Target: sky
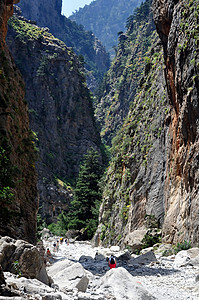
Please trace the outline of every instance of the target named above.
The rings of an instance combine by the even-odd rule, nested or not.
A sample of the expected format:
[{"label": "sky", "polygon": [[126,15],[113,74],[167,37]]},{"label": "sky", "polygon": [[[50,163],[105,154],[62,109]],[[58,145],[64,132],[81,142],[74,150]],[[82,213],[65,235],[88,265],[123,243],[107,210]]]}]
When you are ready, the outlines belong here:
[{"label": "sky", "polygon": [[89,4],[94,0],[61,0],[63,1],[62,8],[62,14],[63,14],[67,17],[73,14],[71,13],[76,11],[74,10],[78,10],[80,7],[84,7],[87,4]]}]

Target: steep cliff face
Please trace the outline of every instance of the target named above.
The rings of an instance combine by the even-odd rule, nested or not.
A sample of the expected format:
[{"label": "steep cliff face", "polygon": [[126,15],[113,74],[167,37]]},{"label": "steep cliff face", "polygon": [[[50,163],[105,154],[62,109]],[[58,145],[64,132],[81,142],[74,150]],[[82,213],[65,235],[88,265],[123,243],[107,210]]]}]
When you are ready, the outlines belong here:
[{"label": "steep cliff face", "polygon": [[48,27],[53,35],[63,41],[68,47],[72,47],[77,55],[83,55],[86,63],[86,68],[88,71],[88,76],[91,89],[96,87],[96,81],[103,77],[103,75],[108,69],[110,64],[109,61],[109,57],[101,43],[96,38],[93,33],[89,31],[85,31],[82,26],[78,25],[67,18],[61,14],[62,0],[46,0],[42,1],[36,0],[24,0],[19,3],[23,16],[31,20],[36,21],[38,25],[44,27]]},{"label": "steep cliff face", "polygon": [[[199,1],[168,1],[153,1],[154,18],[163,47],[158,45],[152,47],[148,62],[145,68],[145,75],[141,81],[140,89],[131,105],[129,114],[121,130],[113,142],[114,155],[107,176],[107,183],[104,193],[104,199],[100,214],[101,229],[104,243],[128,243],[128,238],[134,230],[147,227],[146,216],[150,216],[157,220],[157,226],[162,227],[163,241],[175,243],[187,240],[196,246],[198,242],[199,219],[198,194],[198,100],[198,73],[199,59],[198,55],[199,37],[198,25],[199,7]],[[164,51],[161,56],[162,47]]]},{"label": "steep cliff face", "polygon": [[198,26],[199,16],[199,1],[173,1],[154,1],[153,5],[154,11],[154,17],[158,32],[163,43],[166,68],[166,77],[170,102],[172,106],[171,122],[169,131],[171,138],[171,149],[169,153],[167,165],[167,176],[165,184],[165,208],[166,212],[163,229],[163,233],[166,241],[177,241],[185,239],[189,240],[194,244],[198,243],[199,222],[198,185],[198,169],[199,165],[198,154],[198,143],[199,133],[198,129],[199,107],[198,101],[199,97],[199,54],[198,50],[199,44],[199,30]]},{"label": "steep cliff face", "polygon": [[9,51],[5,42],[5,38],[7,31],[7,21],[12,14],[13,10],[13,1],[7,1],[3,0],[0,4],[0,94],[0,203],[1,207],[0,214],[0,235],[8,235],[15,238],[22,238],[32,243],[36,242],[36,215],[38,207],[38,203],[36,183],[35,162],[35,153],[32,142],[32,137],[29,128],[29,122],[27,105],[24,99],[24,82],[10,55]]},{"label": "steep cliff face", "polygon": [[[114,86],[119,89],[110,89],[109,95],[114,92],[119,94],[118,102],[125,106],[126,99],[131,100],[131,105],[128,101],[127,111],[130,105],[130,110],[120,130],[112,141],[113,158],[107,173],[103,204],[100,213],[100,220],[102,231],[103,243],[118,243],[122,245],[128,242],[128,235],[135,230],[146,226],[145,215],[153,216],[159,224],[163,224],[164,216],[164,183],[166,175],[165,168],[167,157],[167,150],[164,143],[168,143],[168,126],[165,118],[169,111],[168,99],[166,93],[166,83],[164,77],[164,64],[162,47],[152,25],[152,20],[149,15],[149,10],[147,10],[147,14],[142,16],[139,22],[135,26],[135,19],[134,17],[129,25],[129,38],[124,42],[120,40],[118,55],[116,58],[117,66],[124,66],[118,70],[125,70],[121,75],[116,67],[117,73],[114,71],[115,61],[108,75],[111,79],[116,74],[116,82],[119,81],[122,74],[122,84]],[[150,9],[151,1],[146,1],[145,5]],[[125,59],[125,51],[129,52],[128,59]],[[126,48],[128,44],[128,51]]]},{"label": "steep cliff face", "polygon": [[78,173],[80,161],[89,148],[92,147],[100,152],[101,143],[99,134],[94,122],[92,103],[90,93],[86,85],[84,71],[76,56],[72,50],[66,47],[64,43],[53,36],[45,29],[32,24],[22,17],[15,16],[10,21],[7,41],[10,49],[21,72],[25,80],[26,86],[26,98],[29,104],[30,122],[31,127],[35,134],[35,138],[39,151],[40,158],[37,165],[39,180],[38,184],[40,196],[40,203],[42,214],[46,219],[47,223],[54,221],[56,216],[63,210],[67,210],[69,202],[72,196],[71,190],[67,187],[68,183],[75,179]]},{"label": "steep cliff face", "polygon": [[[167,150],[165,147],[165,142],[168,137],[168,127],[165,121],[165,118],[169,110],[168,100],[165,93],[166,85],[164,78],[163,54],[160,45],[157,44],[152,47],[151,52],[148,56],[151,62],[145,69],[145,76],[142,78],[140,86],[132,104],[128,115],[121,129],[117,134],[113,141],[113,158],[107,173],[106,181],[107,183],[104,190],[104,198],[100,213],[100,226],[102,230],[103,243],[124,245],[128,243],[128,236],[135,230],[146,227],[145,216],[152,216],[156,219],[160,226],[163,222],[164,218],[164,183],[166,175],[165,168],[167,157]],[[153,57],[156,52],[156,58]]]},{"label": "steep cliff face", "polygon": [[137,15],[128,17],[132,19],[129,23],[127,32],[119,36],[119,43],[116,56],[106,76],[102,89],[103,91],[97,101],[95,112],[96,117],[101,129],[101,135],[107,144],[111,145],[111,142],[116,133],[121,127],[128,113],[131,102],[133,102],[144,68],[145,61],[149,60],[148,54],[149,54],[151,46],[157,36],[152,18],[151,7],[151,1],[147,1],[144,5],[137,9],[139,17]]}]

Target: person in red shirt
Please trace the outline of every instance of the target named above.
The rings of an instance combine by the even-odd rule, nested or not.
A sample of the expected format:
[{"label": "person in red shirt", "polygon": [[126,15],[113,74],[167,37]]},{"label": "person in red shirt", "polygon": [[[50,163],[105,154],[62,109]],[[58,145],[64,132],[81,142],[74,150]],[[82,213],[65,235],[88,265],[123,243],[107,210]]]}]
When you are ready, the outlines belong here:
[{"label": "person in red shirt", "polygon": [[110,269],[115,268],[116,268],[116,260],[112,254],[109,259],[108,264],[110,268]]},{"label": "person in red shirt", "polygon": [[51,253],[48,247],[47,249],[47,256],[51,256]]}]

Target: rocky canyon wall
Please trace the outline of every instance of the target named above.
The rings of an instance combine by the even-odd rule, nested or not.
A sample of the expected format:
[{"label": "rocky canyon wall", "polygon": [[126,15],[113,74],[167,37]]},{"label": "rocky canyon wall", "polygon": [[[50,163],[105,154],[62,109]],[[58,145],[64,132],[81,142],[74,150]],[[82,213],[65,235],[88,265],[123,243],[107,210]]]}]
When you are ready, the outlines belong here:
[{"label": "rocky canyon wall", "polygon": [[199,146],[198,142],[199,134],[198,120],[199,116],[199,105],[198,101],[199,97],[199,54],[198,50],[199,44],[199,30],[198,26],[199,16],[199,1],[170,1],[154,1],[153,6],[154,14],[154,18],[158,32],[163,44],[166,69],[166,78],[170,103],[172,104],[171,122],[169,128],[169,133],[171,137],[171,147],[168,158],[167,165],[167,177],[165,183],[165,216],[163,228],[163,233],[165,241],[171,241],[175,242],[185,240],[190,240],[193,244],[198,244],[199,218],[198,169],[199,165],[198,152]]},{"label": "rocky canyon wall", "polygon": [[18,66],[24,78],[26,86],[26,99],[29,105],[30,124],[35,136],[35,141],[39,150],[39,158],[37,163],[38,179],[38,185],[40,197],[40,212],[48,224],[56,220],[57,216],[63,211],[68,210],[68,205],[72,197],[70,186],[78,175],[79,165],[84,154],[92,147],[101,154],[101,140],[95,123],[90,92],[86,85],[84,70],[73,51],[62,42],[49,33],[48,29],[39,27],[27,20],[23,17],[15,14],[10,21],[7,42]]},{"label": "rocky canyon wall", "polygon": [[36,215],[38,208],[38,200],[36,184],[37,181],[35,167],[35,152],[32,140],[32,135],[29,126],[29,121],[27,104],[24,97],[25,94],[24,83],[20,73],[16,67],[5,42],[7,30],[7,22],[13,12],[13,1],[3,0],[0,3],[0,206],[0,235],[8,235],[14,238],[20,238],[32,243],[36,243]]},{"label": "rocky canyon wall", "polygon": [[91,31],[85,31],[82,25],[78,25],[74,22],[62,15],[61,14],[62,4],[62,0],[45,0],[41,1],[37,0],[23,0],[18,4],[22,11],[23,16],[26,18],[37,22],[37,25],[41,27],[48,27],[53,35],[63,41],[68,47],[72,47],[76,54],[79,55],[84,56],[85,66],[87,70],[87,80],[90,88],[93,90],[95,89],[100,78],[102,78],[104,74],[108,69],[110,64],[109,57],[100,41],[97,39]]},{"label": "rocky canyon wall", "polygon": [[100,223],[101,236],[104,243],[113,244],[128,244],[138,230],[147,229],[147,219],[154,219],[157,227],[162,229],[163,241],[174,243],[186,241],[190,241],[192,245],[198,245],[198,224],[199,220],[198,193],[198,118],[199,109],[198,104],[199,94],[198,74],[199,59],[198,55],[199,37],[198,24],[199,8],[198,1],[168,1],[153,1],[153,7],[154,19],[160,39],[152,47],[147,59],[143,78],[140,81],[137,93],[132,102],[127,119],[113,142],[113,158],[107,174],[107,182],[104,193],[104,198],[100,213]]}]

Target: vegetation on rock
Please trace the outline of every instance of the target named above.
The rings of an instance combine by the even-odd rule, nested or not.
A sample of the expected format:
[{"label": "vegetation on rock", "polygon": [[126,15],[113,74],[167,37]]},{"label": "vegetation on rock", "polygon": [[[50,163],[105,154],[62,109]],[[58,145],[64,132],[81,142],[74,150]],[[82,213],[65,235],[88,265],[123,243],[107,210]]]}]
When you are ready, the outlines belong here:
[{"label": "vegetation on rock", "polygon": [[[109,56],[106,52],[100,41],[95,38],[94,34],[90,31],[85,31],[82,25],[78,25],[76,22],[72,21],[61,14],[61,3],[59,0],[59,5],[56,6],[57,1],[51,1],[27,0],[23,0],[18,4],[22,11],[24,17],[31,20],[36,21],[39,26],[44,27],[48,27],[51,33],[65,43],[67,46],[72,48],[76,54],[84,57],[85,66],[87,71],[87,77],[90,78],[89,82],[94,81],[89,85],[94,89],[96,88],[97,84],[101,79],[106,71],[108,70],[110,63]],[[34,7],[36,9],[31,9]]]},{"label": "vegetation on rock", "polygon": [[142,0],[131,0],[127,1],[123,0],[108,0],[110,1],[102,0],[95,0],[97,1],[92,1],[90,5],[85,5],[84,8],[81,8],[68,18],[84,26],[86,30],[92,30],[96,36],[101,40],[103,44],[110,53],[114,56],[113,46],[116,46],[118,42],[117,37],[118,32],[124,31],[125,29],[126,20],[136,7],[140,5]]},{"label": "vegetation on rock", "polygon": [[80,162],[83,156],[90,147],[94,147],[103,157],[103,148],[97,127],[95,123],[92,102],[92,97],[90,92],[86,85],[86,80],[83,67],[74,53],[71,48],[66,47],[64,43],[56,38],[45,28],[41,28],[20,16],[14,15],[9,22],[9,26],[7,42],[26,83],[26,99],[29,105],[30,121],[30,125],[34,133],[35,142],[36,146],[39,150],[39,158],[36,166],[38,173],[38,185],[40,197],[40,213],[45,220],[47,224],[55,222],[58,215],[63,211],[68,211],[68,206],[73,196],[73,193],[70,187],[73,186],[78,175]]},{"label": "vegetation on rock", "polygon": [[[112,65],[108,75],[110,79],[114,78],[113,82],[113,86],[108,95],[112,94],[121,93],[120,97],[122,100],[125,94],[120,92],[125,88],[125,93],[131,96],[131,103],[129,112],[121,128],[112,141],[112,158],[105,182],[103,197],[103,203],[101,212],[100,221],[105,227],[104,243],[114,243],[119,235],[123,233],[119,243],[123,243],[127,228],[127,224],[131,224],[131,230],[139,225],[142,226],[145,224],[144,216],[147,214],[153,214],[160,224],[162,222],[164,213],[163,206],[159,205],[157,210],[152,206],[148,208],[143,204],[149,202],[151,196],[159,202],[158,195],[150,195],[147,191],[153,190],[154,182],[156,176],[160,176],[159,171],[164,177],[164,171],[160,165],[158,170],[154,173],[150,171],[152,161],[158,158],[157,149],[162,149],[162,139],[166,128],[164,124],[165,117],[169,110],[169,107],[165,89],[166,87],[163,71],[164,65],[163,52],[153,26],[151,18],[148,14],[151,1],[146,1],[144,5],[148,9],[142,11],[146,11],[147,15],[139,17],[141,22],[135,25],[134,20],[137,18],[135,14],[131,20],[133,26],[129,24],[130,32],[127,32],[125,42],[121,41],[118,47],[118,54]],[[134,48],[138,41],[139,33],[145,33],[142,37],[143,42],[141,47],[142,51],[136,52],[132,56],[131,46]],[[126,45],[129,41],[129,59],[126,55]],[[116,88],[115,83],[122,79],[121,86]],[[157,187],[158,193],[162,193],[161,185]],[[123,64],[122,72],[117,68]],[[130,57],[133,64],[129,65]],[[137,13],[139,14],[140,10],[138,8]],[[140,29],[137,34],[136,29]],[[107,129],[107,125],[103,126]]]},{"label": "vegetation on rock", "polygon": [[32,134],[29,128],[29,121],[28,117],[27,104],[24,98],[24,82],[11,56],[4,39],[6,34],[5,30],[8,18],[12,13],[12,8],[13,4],[11,2],[1,1],[0,8],[0,15],[1,19],[0,26],[0,112],[0,207],[0,235],[8,235],[12,237],[22,238],[33,243],[36,243],[36,223],[35,223],[37,207],[38,207],[37,198],[35,163],[36,156],[32,138]]},{"label": "vegetation on rock", "polygon": [[152,19],[152,14],[150,9],[151,1],[146,1],[141,7],[136,9],[136,14],[129,18],[128,23],[128,28],[127,32],[121,34],[119,38],[120,43],[119,43],[116,56],[104,80],[104,82],[97,94],[95,108],[96,106],[95,113],[96,117],[101,129],[101,135],[105,142],[111,145],[112,140],[116,133],[121,127],[128,113],[130,105],[134,100],[135,95],[139,86],[139,82],[144,75],[144,68],[145,64],[148,64],[148,69],[159,54],[154,52],[154,58],[149,58],[152,45],[157,39],[157,34]]}]

